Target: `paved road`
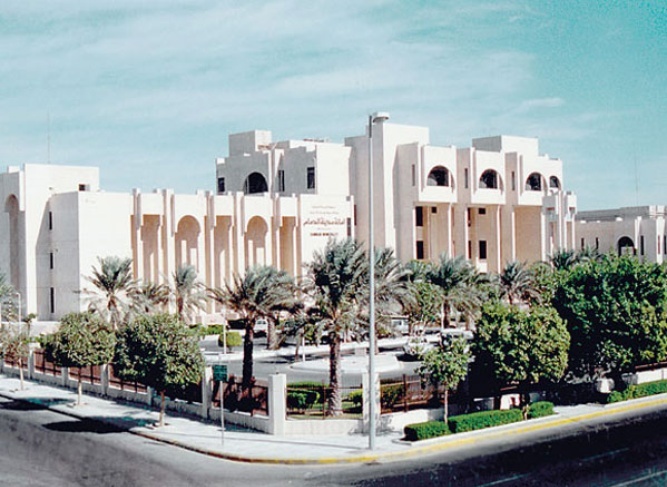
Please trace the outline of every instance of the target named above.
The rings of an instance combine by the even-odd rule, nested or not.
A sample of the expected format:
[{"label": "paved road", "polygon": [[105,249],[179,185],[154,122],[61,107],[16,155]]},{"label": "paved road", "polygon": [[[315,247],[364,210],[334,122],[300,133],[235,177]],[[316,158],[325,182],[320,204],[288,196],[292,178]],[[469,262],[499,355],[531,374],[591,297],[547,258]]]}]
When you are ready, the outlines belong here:
[{"label": "paved road", "polygon": [[118,431],[92,422],[80,421],[49,411],[6,400],[0,400],[0,486],[51,486],[90,485],[101,486],[262,485],[373,486],[392,485],[495,486],[643,486],[667,484],[667,412],[652,412],[638,418],[626,417],[622,424],[608,424],[601,420],[576,437],[566,436],[574,426],[563,428],[562,434],[541,443],[508,443],[501,437],[481,450],[463,447],[459,449],[402,462],[378,463],[372,465],[299,467],[239,464],[193,453]]}]

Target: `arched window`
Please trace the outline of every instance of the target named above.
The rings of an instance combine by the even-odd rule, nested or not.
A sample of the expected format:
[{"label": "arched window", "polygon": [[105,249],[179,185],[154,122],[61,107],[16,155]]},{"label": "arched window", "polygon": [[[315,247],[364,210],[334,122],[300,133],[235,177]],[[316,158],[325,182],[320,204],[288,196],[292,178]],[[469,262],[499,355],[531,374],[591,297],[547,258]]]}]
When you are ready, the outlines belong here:
[{"label": "arched window", "polygon": [[268,191],[268,187],[265,179],[263,175],[257,172],[249,174],[244,184],[244,193],[247,194],[262,193]]},{"label": "arched window", "polygon": [[445,167],[441,166],[435,166],[430,172],[427,179],[427,186],[450,186],[449,177],[449,171]]},{"label": "arched window", "polygon": [[498,189],[498,175],[496,171],[492,170],[485,170],[482,174],[479,180],[479,187],[481,188],[494,189]]},{"label": "arched window", "polygon": [[549,180],[549,187],[555,189],[560,189],[561,187],[561,185],[559,179],[555,176],[551,176]]},{"label": "arched window", "polygon": [[633,240],[629,236],[624,236],[619,239],[617,246],[618,254],[621,255],[635,255],[635,249]]},{"label": "arched window", "polygon": [[539,173],[533,172],[527,178],[525,186],[525,190],[530,191],[542,191],[542,177]]}]

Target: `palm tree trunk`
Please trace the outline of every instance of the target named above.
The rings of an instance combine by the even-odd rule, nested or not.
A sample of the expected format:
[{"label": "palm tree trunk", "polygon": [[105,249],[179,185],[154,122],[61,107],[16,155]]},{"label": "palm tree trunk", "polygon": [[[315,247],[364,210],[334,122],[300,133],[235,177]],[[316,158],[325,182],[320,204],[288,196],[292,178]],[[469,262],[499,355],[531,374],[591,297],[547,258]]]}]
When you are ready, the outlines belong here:
[{"label": "palm tree trunk", "polygon": [[443,303],[442,322],[443,320],[442,327],[445,328],[449,328],[450,326],[450,305],[445,303],[444,305]]},{"label": "palm tree trunk", "polygon": [[277,345],[276,326],[276,322],[273,318],[268,318],[267,335],[267,350],[275,350],[278,348]]},{"label": "palm tree trunk", "polygon": [[23,366],[22,368],[23,362],[23,358],[19,356],[18,361],[19,372],[20,384],[20,390],[24,390],[24,379]]},{"label": "palm tree trunk", "polygon": [[330,362],[329,385],[331,389],[331,393],[328,399],[328,407],[327,416],[338,416],[342,414],[342,398],[340,389],[342,382],[342,374],[340,358],[341,358],[341,337],[336,333],[329,334],[330,340],[330,345],[329,358]]},{"label": "palm tree trunk", "polygon": [[160,397],[161,399],[160,404],[160,408],[158,425],[161,427],[165,426],[164,425],[165,407],[166,402],[165,401],[165,393],[164,390],[160,391]]},{"label": "palm tree trunk", "polygon": [[245,328],[244,346],[242,387],[245,391],[250,388],[253,375],[253,363],[254,329],[254,320],[246,319]]}]

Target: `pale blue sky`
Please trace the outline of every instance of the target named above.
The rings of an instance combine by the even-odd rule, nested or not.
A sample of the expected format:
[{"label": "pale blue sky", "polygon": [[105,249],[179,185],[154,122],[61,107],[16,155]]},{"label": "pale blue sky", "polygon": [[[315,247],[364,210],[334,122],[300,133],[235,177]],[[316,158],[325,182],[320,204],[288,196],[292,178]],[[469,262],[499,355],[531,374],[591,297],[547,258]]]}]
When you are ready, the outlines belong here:
[{"label": "pale blue sky", "polygon": [[393,122],[430,126],[432,144],[468,146],[473,137],[502,134],[538,136],[542,151],[565,160],[565,187],[578,193],[580,210],[640,204],[667,204],[667,100],[667,1],[627,0],[357,1],[261,1],[117,0],[113,2],[1,0],[0,7],[0,166],[47,161],[47,121],[50,113],[51,163],[100,166],[103,188],[110,191],[167,187],[182,193],[214,188],[214,157],[227,155],[227,134],[256,128],[272,130],[275,139],[321,137],[341,142],[344,136],[362,134],[368,112],[378,110],[390,111]]}]

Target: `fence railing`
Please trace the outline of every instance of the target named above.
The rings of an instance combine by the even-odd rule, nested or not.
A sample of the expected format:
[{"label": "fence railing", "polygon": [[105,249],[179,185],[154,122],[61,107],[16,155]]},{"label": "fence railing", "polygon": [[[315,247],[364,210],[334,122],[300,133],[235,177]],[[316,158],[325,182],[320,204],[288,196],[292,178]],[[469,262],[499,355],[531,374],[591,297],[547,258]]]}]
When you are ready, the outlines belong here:
[{"label": "fence railing", "polygon": [[[268,396],[268,384],[263,381],[254,381],[250,388],[242,388],[242,378],[237,378],[232,374],[224,384],[223,401],[224,399],[224,408],[229,411],[239,411],[253,414],[269,415]],[[220,408],[220,383],[211,379],[212,395],[211,403],[214,408]]]},{"label": "fence railing", "polygon": [[124,381],[119,378],[116,374],[114,370],[114,365],[110,364],[108,367],[109,383],[109,387],[118,388],[116,389],[132,391],[136,393],[140,392],[144,393],[147,392],[147,388],[145,385],[135,381]]},{"label": "fence railing", "polygon": [[101,384],[101,366],[97,365],[92,366],[88,366],[79,368],[72,367],[68,368],[69,376],[70,379],[78,381],[79,379],[83,382],[93,384]]},{"label": "fence railing", "polygon": [[56,377],[62,376],[62,368],[58,367],[53,362],[48,360],[44,351],[45,350],[38,349],[33,351],[34,363],[34,369],[35,371],[45,375],[50,375]]},{"label": "fence railing", "polygon": [[[318,417],[324,418],[329,416],[330,408],[329,401],[334,389],[323,383],[311,383],[306,382],[300,383],[288,384],[286,396],[287,408],[288,414],[293,416]],[[362,385],[350,387],[341,387],[340,390],[342,401],[342,412],[347,416],[361,416],[362,412]]]}]

